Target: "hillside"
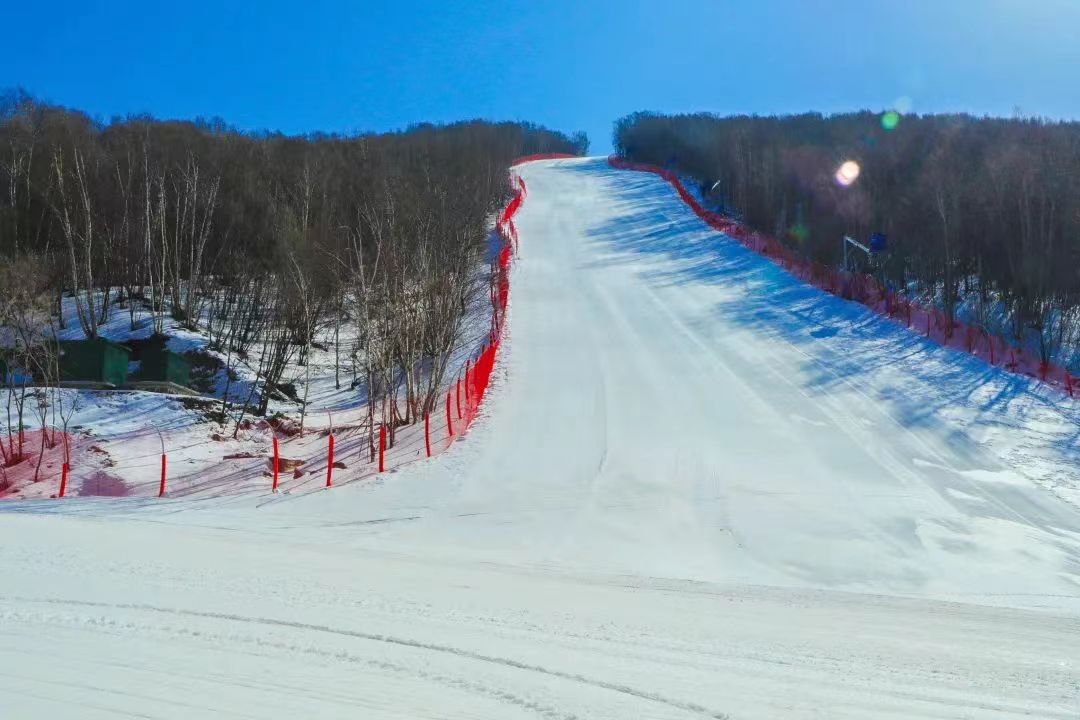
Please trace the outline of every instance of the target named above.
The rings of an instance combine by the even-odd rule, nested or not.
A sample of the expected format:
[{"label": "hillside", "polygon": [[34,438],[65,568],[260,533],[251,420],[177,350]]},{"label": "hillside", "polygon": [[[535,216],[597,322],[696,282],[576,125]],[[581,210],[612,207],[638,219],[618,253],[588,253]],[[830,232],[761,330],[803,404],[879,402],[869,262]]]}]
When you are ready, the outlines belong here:
[{"label": "hillside", "polygon": [[1056,391],[931,342],[866,308],[811,288],[702,223],[659,177],[612,169],[602,158],[528,163],[517,169],[529,190],[515,222],[520,236],[506,325],[491,388],[469,432],[445,452],[366,481],[275,496],[243,469],[225,491],[173,498],[73,498],[0,503],[0,520],[16,542],[0,544],[6,584],[0,594],[0,705],[20,717],[194,716],[692,718],[827,717],[1071,718],[1080,702],[1080,443],[1080,407]]}]

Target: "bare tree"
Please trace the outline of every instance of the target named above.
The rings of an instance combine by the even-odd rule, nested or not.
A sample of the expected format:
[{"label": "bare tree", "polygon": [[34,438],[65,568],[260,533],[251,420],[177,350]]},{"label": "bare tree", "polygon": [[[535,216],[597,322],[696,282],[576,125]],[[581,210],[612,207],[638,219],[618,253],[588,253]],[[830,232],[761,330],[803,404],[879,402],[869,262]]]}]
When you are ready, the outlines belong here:
[{"label": "bare tree", "polygon": [[92,338],[97,337],[103,301],[98,295],[94,271],[94,252],[100,229],[96,224],[96,210],[91,195],[91,179],[84,154],[77,147],[72,149],[70,162],[66,162],[63,150],[59,148],[54,151],[53,159],[59,203],[56,212],[67,248],[69,275],[74,295],[77,318],[87,337]]}]

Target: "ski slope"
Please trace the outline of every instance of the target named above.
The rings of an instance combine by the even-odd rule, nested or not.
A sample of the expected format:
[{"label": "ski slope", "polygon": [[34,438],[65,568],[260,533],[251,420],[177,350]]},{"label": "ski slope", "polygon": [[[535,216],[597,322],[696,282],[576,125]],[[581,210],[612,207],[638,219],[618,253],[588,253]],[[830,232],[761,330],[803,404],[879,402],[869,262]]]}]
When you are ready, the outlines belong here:
[{"label": "ski slope", "polygon": [[470,432],[444,454],[364,483],[273,497],[253,492],[178,500],[81,498],[0,503],[0,717],[477,718],[1075,718],[1080,716],[1080,413],[1073,403],[960,354],[935,346],[862,308],[802,286],[773,265],[707,229],[657,176],[612,170],[600,159],[529,163],[518,168],[530,191],[516,222],[522,240],[513,275],[508,326],[491,389]]}]

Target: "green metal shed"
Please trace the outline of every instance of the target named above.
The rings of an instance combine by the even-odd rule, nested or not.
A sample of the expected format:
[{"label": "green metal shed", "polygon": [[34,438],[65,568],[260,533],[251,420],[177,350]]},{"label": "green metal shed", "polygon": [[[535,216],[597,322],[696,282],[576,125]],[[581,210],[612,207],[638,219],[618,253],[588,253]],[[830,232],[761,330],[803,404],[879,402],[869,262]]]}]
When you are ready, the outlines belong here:
[{"label": "green metal shed", "polygon": [[190,374],[191,366],[189,361],[179,354],[166,350],[162,347],[145,347],[141,354],[139,378],[145,381],[156,381],[169,382],[186,387],[190,385]]},{"label": "green metal shed", "polygon": [[117,387],[126,383],[130,351],[122,345],[100,338],[86,340],[61,342],[59,363],[61,380],[70,381],[100,383]]}]

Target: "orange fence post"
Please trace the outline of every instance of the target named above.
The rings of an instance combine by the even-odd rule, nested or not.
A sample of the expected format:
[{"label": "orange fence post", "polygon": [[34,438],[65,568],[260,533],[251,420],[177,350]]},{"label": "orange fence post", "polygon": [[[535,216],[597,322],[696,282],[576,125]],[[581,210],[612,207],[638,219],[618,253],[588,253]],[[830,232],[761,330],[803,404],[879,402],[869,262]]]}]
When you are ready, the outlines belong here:
[{"label": "orange fence post", "polygon": [[275,435],[273,439],[273,477],[272,492],[277,493],[279,473],[279,447],[278,440]]},{"label": "orange fence post", "polygon": [[379,455],[378,472],[381,473],[384,471],[384,457],[386,446],[386,433],[385,424],[380,424],[379,449]]},{"label": "orange fence post", "polygon": [[326,487],[331,487],[332,483],[332,472],[334,460],[334,435],[330,433],[328,441],[328,463],[327,472]]},{"label": "orange fence post", "polygon": [[430,416],[428,412],[425,412],[424,417],[424,423],[426,456],[431,458],[430,433]]},{"label": "orange fence post", "polygon": [[451,392],[448,390],[446,398],[446,416],[448,427],[448,437],[453,437],[453,432],[451,416]]},{"label": "orange fence post", "polygon": [[68,463],[64,462],[62,466],[62,474],[60,486],[58,494],[59,499],[65,496],[69,467]]},{"label": "orange fence post", "polygon": [[469,386],[470,368],[470,359],[467,358],[465,371],[464,378],[465,388],[466,404],[466,408],[468,408],[470,403],[470,390]]}]

